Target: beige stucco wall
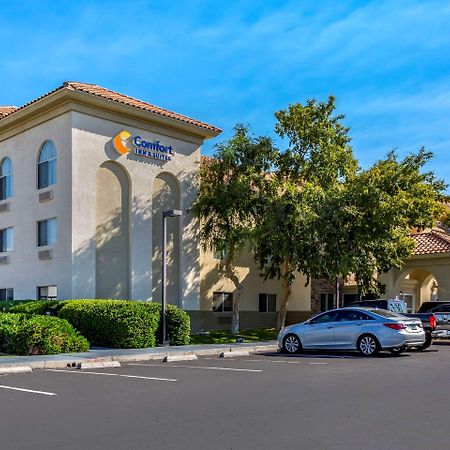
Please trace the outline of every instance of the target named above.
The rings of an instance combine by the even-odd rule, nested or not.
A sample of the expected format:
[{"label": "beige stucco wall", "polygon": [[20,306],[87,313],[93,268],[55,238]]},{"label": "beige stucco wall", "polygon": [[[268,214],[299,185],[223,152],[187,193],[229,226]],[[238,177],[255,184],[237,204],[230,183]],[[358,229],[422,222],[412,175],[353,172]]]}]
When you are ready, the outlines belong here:
[{"label": "beige stucco wall", "polygon": [[386,285],[386,298],[391,298],[402,295],[399,293],[412,293],[415,297],[417,310],[424,301],[429,301],[432,291],[433,277],[437,282],[438,286],[439,300],[444,301],[450,301],[450,254],[435,254],[429,255],[412,256],[401,269],[392,269],[388,272],[380,276],[380,281]]},{"label": "beige stucco wall", "polygon": [[[240,307],[241,311],[259,311],[259,293],[277,294],[277,310],[279,310],[282,293],[282,284],[281,280],[274,279],[265,281],[260,275],[261,271],[259,270],[252,257],[250,252],[244,252],[240,253],[237,263],[237,270],[244,286],[241,297],[241,302]],[[235,292],[234,284],[227,278],[221,274],[220,265],[220,260],[214,259],[213,253],[208,251],[202,251],[200,256],[201,274],[201,303],[200,308],[204,311],[212,311],[212,301],[214,292]],[[288,307],[288,311],[311,311],[311,290],[310,285],[305,286],[306,282],[306,278],[303,274],[299,273],[296,278],[292,287],[292,292],[289,300]]]},{"label": "beige stucco wall", "polygon": [[[14,226],[14,249],[10,254],[10,265],[0,265],[0,288],[14,288],[15,299],[36,299],[36,286],[57,285],[59,298],[69,298],[71,294],[71,136],[71,113],[65,113],[5,139],[0,133],[0,160],[7,155],[12,159],[14,173],[13,196],[5,202],[10,202],[10,211],[0,213],[0,228]],[[53,140],[57,154],[57,184],[41,190],[37,191],[37,165],[38,153],[45,140]],[[51,247],[40,247],[39,250],[49,248],[53,250],[53,260],[38,260],[36,221],[57,216],[57,244]],[[53,199],[42,204],[38,199],[38,192],[53,190]]]},{"label": "beige stucco wall", "polygon": [[[150,124],[139,124],[139,128],[125,118],[118,117],[114,121],[77,112],[72,112],[72,137],[73,147],[72,156],[73,178],[72,203],[73,207],[72,224],[72,281],[74,298],[90,298],[95,296],[95,280],[96,176],[98,168],[107,161],[114,161],[121,166],[129,178],[131,203],[129,248],[130,270],[130,298],[136,299],[152,300],[152,255],[156,250],[152,243],[152,201],[154,181],[159,174],[167,173],[174,177],[179,185],[181,197],[179,202],[183,215],[179,224],[182,230],[179,260],[179,273],[173,276],[179,276],[180,298],[174,302],[186,309],[199,309],[199,247],[197,227],[193,226],[192,219],[187,211],[195,197],[196,191],[196,178],[200,155],[200,142],[189,135],[184,140],[182,135],[166,130],[156,129]],[[112,145],[112,138],[124,128],[133,135],[139,135],[149,141],[159,140],[163,145],[172,145],[176,153],[172,161],[165,162],[136,156],[131,154],[121,155],[117,154]]]}]

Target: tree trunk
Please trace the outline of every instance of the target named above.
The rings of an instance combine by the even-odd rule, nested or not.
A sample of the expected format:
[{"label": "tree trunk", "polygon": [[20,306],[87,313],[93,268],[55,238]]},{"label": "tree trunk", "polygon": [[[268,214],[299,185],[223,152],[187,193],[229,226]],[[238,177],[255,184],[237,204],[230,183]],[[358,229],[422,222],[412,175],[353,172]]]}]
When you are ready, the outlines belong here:
[{"label": "tree trunk", "polygon": [[282,282],[283,290],[283,295],[280,307],[277,323],[277,332],[284,328],[286,319],[287,308],[288,304],[288,300],[291,293],[291,284],[289,279],[289,275],[290,269],[289,261],[286,260],[282,266],[283,275],[282,273],[283,283]]},{"label": "tree trunk", "polygon": [[237,335],[240,330],[240,300],[241,294],[243,287],[238,276],[237,272],[233,266],[234,261],[236,256],[236,247],[232,245],[228,254],[225,261],[225,272],[227,277],[232,281],[235,286],[236,290],[233,296],[233,305],[232,318],[231,331],[232,335]]}]

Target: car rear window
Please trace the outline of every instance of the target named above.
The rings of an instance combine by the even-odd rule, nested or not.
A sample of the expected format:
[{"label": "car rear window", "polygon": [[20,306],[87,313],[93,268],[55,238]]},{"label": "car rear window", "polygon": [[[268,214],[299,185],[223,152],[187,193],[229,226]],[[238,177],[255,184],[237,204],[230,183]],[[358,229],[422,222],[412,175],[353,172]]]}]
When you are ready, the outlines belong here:
[{"label": "car rear window", "polygon": [[387,310],[379,309],[369,309],[370,312],[386,318],[399,319],[404,319],[405,317],[401,315]]}]

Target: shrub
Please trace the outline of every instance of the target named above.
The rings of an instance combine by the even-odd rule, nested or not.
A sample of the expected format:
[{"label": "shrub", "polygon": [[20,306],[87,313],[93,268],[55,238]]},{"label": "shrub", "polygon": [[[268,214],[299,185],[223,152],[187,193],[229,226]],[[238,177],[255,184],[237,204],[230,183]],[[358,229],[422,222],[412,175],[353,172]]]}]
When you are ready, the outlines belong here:
[{"label": "shrub", "polygon": [[57,315],[57,313],[66,303],[62,301],[48,300],[30,300],[32,301],[22,302],[18,304],[10,306],[7,311],[13,313],[22,313],[28,315]]},{"label": "shrub", "polygon": [[[158,303],[121,300],[103,300],[85,299],[87,300],[41,301],[30,301],[12,306],[7,311],[13,313],[22,313],[30,316],[37,315],[56,315],[68,321],[78,330],[94,345],[121,348],[137,348],[152,347],[161,341],[161,305]],[[167,305],[167,330],[171,345],[188,345],[190,340],[190,319],[187,313],[174,305]]]},{"label": "shrub", "polygon": [[[170,345],[176,346],[183,345],[188,345],[190,342],[190,317],[185,311],[173,305],[167,305],[166,314],[166,321],[167,329]],[[162,308],[160,304],[156,303],[147,303],[147,306],[157,311],[158,317],[158,328],[156,332],[156,338],[157,342],[161,342],[161,314]]]},{"label": "shrub", "polygon": [[137,348],[152,347],[156,345],[155,336],[159,319],[156,311],[142,302],[119,300],[74,300],[66,302],[59,312],[59,317],[66,319],[85,336],[94,345],[121,348]]},{"label": "shrub", "polygon": [[28,316],[24,314],[10,313],[0,313],[0,350],[7,353],[23,355],[51,354],[87,351],[89,350],[89,344],[86,338],[80,335],[67,321],[55,317],[41,316]]}]

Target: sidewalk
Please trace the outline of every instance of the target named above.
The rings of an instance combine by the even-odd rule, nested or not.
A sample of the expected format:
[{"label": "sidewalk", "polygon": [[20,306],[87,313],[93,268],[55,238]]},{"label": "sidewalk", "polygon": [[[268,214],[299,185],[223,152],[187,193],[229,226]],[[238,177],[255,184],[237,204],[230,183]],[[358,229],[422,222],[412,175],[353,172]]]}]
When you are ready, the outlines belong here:
[{"label": "sidewalk", "polygon": [[59,368],[75,367],[78,365],[88,363],[107,363],[113,361],[120,363],[155,360],[162,360],[166,357],[171,356],[191,355],[200,356],[218,356],[223,353],[245,351],[251,353],[256,352],[277,351],[278,347],[276,340],[267,342],[258,342],[248,343],[195,345],[167,347],[160,347],[140,349],[110,349],[96,348],[92,349],[88,352],[53,355],[48,355],[0,357],[0,372],[20,367],[32,369]]}]

